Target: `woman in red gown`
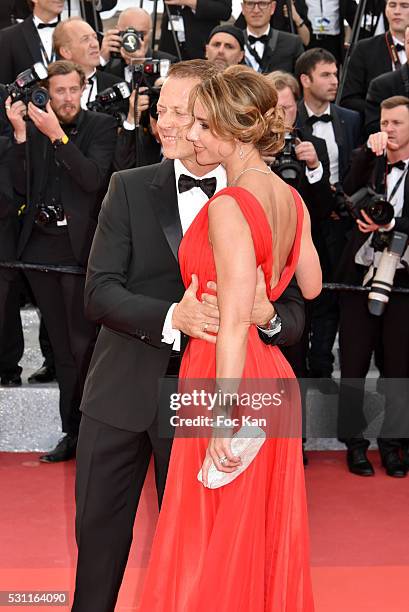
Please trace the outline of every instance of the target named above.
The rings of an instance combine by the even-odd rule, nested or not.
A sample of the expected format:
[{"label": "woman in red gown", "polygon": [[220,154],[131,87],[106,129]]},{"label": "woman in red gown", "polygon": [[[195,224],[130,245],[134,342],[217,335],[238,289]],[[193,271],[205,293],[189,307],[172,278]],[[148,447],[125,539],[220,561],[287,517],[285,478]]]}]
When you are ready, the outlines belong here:
[{"label": "woman in red gown", "polygon": [[[251,69],[234,66],[198,85],[194,93],[194,122],[188,137],[194,143],[198,164],[222,163],[226,169],[229,187],[217,193],[200,212],[184,236],[179,252],[180,265],[185,285],[189,286],[193,272],[199,277],[198,299],[210,280],[217,281],[220,326],[215,345],[200,339],[191,339],[184,354],[180,375],[182,379],[210,379],[222,381],[254,379],[294,379],[294,374],[278,347],[267,346],[259,339],[256,327],[249,323],[255,294],[257,266],[262,266],[272,302],[279,297],[294,274],[305,297],[312,298],[321,290],[321,275],[318,259],[311,240],[308,215],[299,195],[272,173],[263,161],[262,153],[274,154],[281,148],[284,127],[274,88],[260,75]],[[268,437],[253,461],[235,480],[217,489],[209,489],[196,478],[203,464],[204,479],[212,461],[219,471],[232,472],[240,461],[230,452],[231,437],[198,437],[182,438],[175,436],[164,498],[156,532],[139,612],[314,612],[310,576],[307,513],[301,446],[299,437]]]}]

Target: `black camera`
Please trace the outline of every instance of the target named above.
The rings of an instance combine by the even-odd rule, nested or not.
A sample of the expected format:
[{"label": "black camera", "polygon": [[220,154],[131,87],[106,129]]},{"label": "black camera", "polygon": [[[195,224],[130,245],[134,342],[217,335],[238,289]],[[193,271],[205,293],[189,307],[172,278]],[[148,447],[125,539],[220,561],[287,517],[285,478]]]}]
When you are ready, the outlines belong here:
[{"label": "black camera", "polygon": [[48,225],[52,223],[64,221],[65,216],[64,209],[62,204],[55,203],[52,205],[46,205],[43,203],[37,205],[37,211],[35,217],[35,224],[43,226]]},{"label": "black camera", "polygon": [[285,135],[284,144],[283,148],[277,156],[271,165],[271,169],[287,183],[291,184],[293,186],[297,186],[304,171],[305,167],[304,163],[299,161],[296,156],[295,149],[297,145],[297,137],[295,133],[290,133]]},{"label": "black camera", "polygon": [[129,67],[132,69],[132,81],[133,87],[144,85],[149,86],[148,77],[153,76],[157,78],[166,77],[168,73],[170,65],[170,60],[165,59],[141,58],[132,62]]},{"label": "black camera", "polygon": [[21,100],[26,104],[31,101],[35,106],[44,110],[49,100],[49,96],[48,92],[45,88],[38,86],[39,82],[47,78],[48,74],[47,68],[40,61],[28,69],[20,73],[17,77],[14,83],[5,86],[8,94],[11,98],[13,103]]},{"label": "black camera", "polygon": [[[118,35],[121,39],[121,47],[124,48],[126,52],[131,54],[134,53],[140,49],[144,40],[145,32],[139,31],[132,27],[128,27],[127,29],[122,31],[118,32]],[[118,52],[111,52],[111,56],[119,59],[122,55]]]},{"label": "black camera", "polygon": [[125,101],[130,97],[131,93],[126,82],[119,82],[97,94],[94,101],[88,103],[87,108],[92,111],[97,112],[103,112],[112,115],[117,119],[119,124],[122,124],[125,117]]},{"label": "black camera", "polygon": [[387,225],[391,222],[395,215],[393,205],[386,200],[385,196],[376,192],[369,186],[365,186],[349,197],[343,194],[345,198],[344,203],[346,211],[350,214],[353,219],[359,219],[365,221],[359,211],[364,210],[371,220],[379,226]]},{"label": "black camera", "polygon": [[148,92],[149,100],[149,114],[153,119],[157,120],[158,118],[157,109],[157,105],[160,95],[161,87],[151,87]]}]

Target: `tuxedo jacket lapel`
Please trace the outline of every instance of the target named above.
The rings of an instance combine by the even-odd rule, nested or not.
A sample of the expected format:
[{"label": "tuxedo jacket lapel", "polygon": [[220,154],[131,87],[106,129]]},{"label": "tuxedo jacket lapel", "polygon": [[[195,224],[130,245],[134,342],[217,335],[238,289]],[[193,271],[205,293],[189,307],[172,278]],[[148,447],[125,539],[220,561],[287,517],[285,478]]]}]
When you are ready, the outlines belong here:
[{"label": "tuxedo jacket lapel", "polygon": [[33,58],[33,63],[38,62],[44,62],[41,54],[41,48],[39,42],[39,35],[37,30],[34,24],[32,17],[28,17],[24,22],[22,29],[24,38],[28,48]]},{"label": "tuxedo jacket lapel", "polygon": [[182,228],[179,213],[173,160],[165,160],[160,164],[150,187],[149,192],[152,208],[154,209],[169,245],[176,260],[178,259],[178,251],[180,243],[182,239]]},{"label": "tuxedo jacket lapel", "polygon": [[306,135],[311,136],[313,135],[312,128],[311,124],[308,123],[308,115],[304,103],[300,102],[298,106],[298,114],[297,118],[296,125],[304,131]]}]

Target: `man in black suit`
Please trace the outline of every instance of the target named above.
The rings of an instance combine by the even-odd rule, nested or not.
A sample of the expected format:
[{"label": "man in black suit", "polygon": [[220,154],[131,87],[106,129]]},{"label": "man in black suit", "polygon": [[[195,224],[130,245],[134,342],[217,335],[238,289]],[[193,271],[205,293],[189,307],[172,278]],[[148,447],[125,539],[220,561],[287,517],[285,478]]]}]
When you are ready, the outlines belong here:
[{"label": "man in black suit", "polygon": [[[409,466],[408,384],[409,374],[409,321],[408,317],[409,299],[407,294],[392,293],[382,315],[371,314],[368,308],[368,293],[347,291],[340,294],[340,343],[341,388],[339,402],[339,438],[348,445],[347,459],[349,470],[353,473],[362,476],[374,475],[374,471],[365,453],[370,443],[362,436],[367,424],[363,409],[365,380],[373,351],[380,346],[383,354],[383,375],[385,379],[385,416],[378,440],[382,462],[388,475],[394,477],[405,477]],[[394,217],[389,224],[378,225],[362,209],[356,226],[345,249],[338,271],[338,281],[359,286],[369,283],[373,275],[373,269],[378,268],[385,242],[396,231],[409,235],[409,181],[408,176],[409,152],[409,98],[395,96],[381,102],[381,131],[369,137],[368,144],[357,151],[344,184],[347,193],[352,194],[370,184],[377,193],[384,193],[393,206]],[[404,265],[399,264],[394,277],[393,286],[409,288],[409,274]]]},{"label": "man in black suit", "polygon": [[[232,0],[165,0],[165,9],[161,26],[161,35],[159,45],[160,50],[178,56],[179,49],[183,60],[199,58],[204,58],[204,50],[210,31],[222,21],[228,21],[231,15],[232,5]],[[178,43],[178,48],[175,46],[166,8],[168,7]]]},{"label": "man in black suit", "polygon": [[[365,129],[368,136],[371,134],[379,131],[380,113],[380,105],[382,101],[393,96],[399,95],[409,97],[409,67],[407,61],[398,69],[392,72],[386,73],[372,80],[369,86],[365,102]],[[405,50],[408,58],[409,56],[409,26],[405,31]]]},{"label": "man in black suit", "polygon": [[[20,313],[20,286],[18,273],[9,269],[0,267],[0,381],[2,386],[21,386],[21,369],[19,362],[23,354],[24,344]],[[3,86],[0,86],[0,261],[12,261],[16,260],[19,225],[17,207],[14,203],[13,190],[11,174],[12,131],[5,112],[4,104],[7,94]]]},{"label": "man in black suit", "polygon": [[251,0],[242,0],[242,11],[247,27],[244,31],[245,39],[245,63],[259,72],[266,73],[279,69],[293,74],[297,58],[303,53],[304,49],[300,38],[296,35],[274,29],[270,25],[270,19],[276,8],[276,2],[272,0],[255,1]]},{"label": "man in black suit", "polygon": [[390,29],[386,33],[367,39],[359,41],[352,53],[341,101],[342,106],[358,111],[364,116],[365,104],[365,98],[371,81],[378,76],[387,72],[400,68],[407,60],[404,44],[404,32],[409,23],[409,3],[404,0],[387,0],[385,10]]},{"label": "man in black suit", "polygon": [[312,33],[309,48],[324,48],[334,55],[338,64],[342,64],[344,53],[345,28],[344,24],[345,20],[352,27],[357,6],[354,0],[326,0],[325,3],[320,0],[306,0],[308,11],[308,17],[312,27]]},{"label": "man in black suit", "polygon": [[[137,77],[139,82],[141,75],[139,69],[142,60],[146,58],[151,58],[155,60],[163,60],[161,67],[176,61],[176,57],[164,52],[153,50],[151,46],[152,28],[152,23],[150,15],[144,9],[138,8],[128,8],[121,13],[118,20],[116,28],[107,30],[102,41],[101,48],[101,56],[100,61],[105,71],[111,73],[132,84],[134,79],[134,75],[133,66],[138,68],[138,73]],[[124,31],[128,28],[132,28],[141,34],[140,44],[138,49],[132,53],[125,50],[121,45],[121,37],[119,33]],[[160,74],[156,72],[143,72],[143,85],[153,86]],[[164,73],[160,76],[166,76]]]},{"label": "man in black suit", "polygon": [[2,60],[0,66],[0,82],[7,84],[13,82],[17,75],[37,62],[42,62],[46,65],[55,60],[55,55],[52,45],[52,34],[60,18],[61,13],[64,7],[64,0],[33,0],[33,15],[28,17],[21,23],[1,31],[0,36],[0,56]]},{"label": "man in black suit", "polygon": [[[299,104],[297,125],[303,130],[304,134],[312,134],[326,141],[330,165],[330,180],[334,194],[331,216],[321,222],[317,245],[325,282],[332,282],[334,273],[345,244],[347,231],[351,228],[351,221],[348,215],[344,216],[341,210],[336,209],[335,194],[341,190],[344,177],[349,166],[350,156],[360,139],[361,128],[359,114],[332,104],[336,96],[338,81],[336,59],[331,53],[323,49],[316,48],[306,51],[296,63],[296,75],[303,89],[303,101]],[[330,379],[333,369],[333,360],[332,349],[337,332],[339,315],[337,295],[333,292],[324,291],[317,299],[312,318],[312,337],[309,359],[311,376],[327,380],[321,383],[321,389],[336,390]]]},{"label": "man in black suit", "polygon": [[94,101],[97,93],[123,80],[119,77],[98,69],[100,65],[100,47],[97,35],[90,25],[80,17],[72,17],[59,23],[55,29],[53,36],[53,43],[56,54],[61,59],[71,61],[79,65],[84,71],[87,82],[81,98],[81,105],[83,109],[87,110],[87,104]]},{"label": "man in black suit", "polygon": [[[151,455],[154,459],[157,494],[160,503],[163,494],[172,440],[160,436],[158,430],[158,383],[167,374],[178,374],[181,332],[213,342],[218,329],[218,310],[208,303],[209,295],[203,304],[196,299],[197,278],[185,292],[176,255],[182,235],[212,192],[226,186],[226,175],[221,166],[198,166],[193,147],[186,137],[191,115],[188,111],[189,94],[193,86],[216,69],[207,61],[195,60],[172,66],[170,75],[163,85],[158,106],[158,127],[167,159],[161,164],[125,171],[114,175],[102,207],[89,261],[85,299],[87,317],[102,325],[90,366],[82,403],[83,414],[77,454],[76,514],[76,534],[79,551],[73,612],[113,612],[131,544],[134,518]],[[303,322],[299,303],[272,305],[267,301],[264,282],[259,280],[252,320],[272,328],[278,323],[275,313],[281,318],[282,331],[274,335],[274,329],[267,330],[271,342],[292,342],[300,336]]]},{"label": "man in black suit", "polygon": [[[6,110],[14,129],[15,145],[14,181],[16,192],[25,195],[25,177],[22,171],[25,161],[25,144],[28,137],[31,172],[31,190],[18,247],[18,255],[24,262],[77,268],[86,266],[102,196],[108,181],[116,139],[116,121],[105,115],[81,110],[80,99],[86,80],[81,68],[70,62],[58,61],[49,66],[48,88],[51,101],[47,104],[46,111],[36,107],[30,102],[28,106],[29,125],[23,118],[27,109],[22,101],[11,104],[10,97],[6,102]],[[84,276],[73,273],[25,271],[44,319],[54,352],[57,377],[60,387],[60,411],[64,436],[55,449],[39,459],[45,462],[64,461],[74,456],[80,418],[79,407],[82,389],[96,335],[96,327],[85,319],[83,311]]]}]

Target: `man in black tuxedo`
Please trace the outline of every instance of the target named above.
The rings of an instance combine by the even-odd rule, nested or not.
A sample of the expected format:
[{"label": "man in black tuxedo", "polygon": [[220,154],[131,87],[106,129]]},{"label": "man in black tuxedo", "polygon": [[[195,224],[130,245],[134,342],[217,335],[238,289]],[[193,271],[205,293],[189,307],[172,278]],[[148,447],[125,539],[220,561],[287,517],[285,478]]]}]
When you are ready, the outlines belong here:
[{"label": "man in black tuxedo", "polygon": [[[368,373],[372,352],[380,346],[383,354],[383,375],[385,379],[385,416],[378,440],[382,462],[388,475],[394,477],[405,477],[409,466],[408,382],[409,376],[409,321],[408,317],[409,299],[407,294],[392,293],[383,313],[379,315],[371,314],[368,308],[368,293],[347,291],[340,294],[340,325],[339,342],[340,346],[341,386],[339,402],[339,437],[347,446],[347,459],[349,470],[353,473],[362,476],[374,475],[374,471],[365,453],[370,443],[362,436],[367,424],[363,409],[365,379]],[[386,237],[390,238],[395,230],[409,236],[409,181],[408,176],[409,152],[409,98],[395,96],[381,102],[381,132],[370,135],[367,145],[356,151],[349,173],[344,182],[345,190],[350,194],[356,193],[360,188],[371,185],[377,193],[384,193],[393,206],[395,216],[389,224],[377,225],[363,209],[341,259],[337,277],[340,282],[360,286],[369,282],[373,275],[373,268],[378,268]],[[406,267],[399,264],[394,277],[393,286],[409,288],[409,275]],[[377,244],[382,236],[383,240],[379,247],[375,246],[374,239]]]},{"label": "man in black tuxedo", "polygon": [[[380,111],[380,105],[382,101],[393,96],[399,95],[409,97],[409,67],[407,62],[395,71],[386,73],[372,80],[369,86],[365,102],[365,129],[368,136],[371,134],[379,131]],[[409,56],[409,25],[405,31],[405,50],[408,58]]]},{"label": "man in black tuxedo", "polygon": [[98,69],[100,65],[100,47],[97,34],[88,23],[79,17],[72,17],[59,23],[55,29],[53,36],[53,43],[56,54],[61,59],[71,61],[80,66],[84,71],[87,82],[81,98],[81,105],[84,110],[87,110],[87,104],[94,101],[97,94],[107,88],[123,80],[119,77]]},{"label": "man in black tuxedo", "polygon": [[[232,7],[232,0],[165,0],[165,4],[169,11],[174,27],[179,49],[183,60],[199,58],[204,58],[204,48],[211,30],[222,22],[230,19]],[[174,42],[172,32],[169,28],[169,18],[165,9],[161,25],[161,35],[159,45],[159,50],[178,56],[178,50]]]},{"label": "man in black tuxedo", "polygon": [[357,6],[354,0],[326,0],[325,3],[320,0],[306,0],[308,11],[308,17],[312,27],[312,33],[309,48],[324,48],[334,55],[338,64],[342,64],[344,53],[345,28],[344,24],[345,20],[352,28]]},{"label": "man in black tuxedo", "polygon": [[[23,354],[24,344],[20,313],[20,286],[18,273],[9,269],[0,267],[0,381],[2,386],[16,386],[21,385],[21,369],[19,362]],[[16,259],[19,225],[17,207],[14,203],[13,190],[11,174],[12,131],[5,112],[4,103],[7,97],[7,91],[0,85],[0,261],[12,261]]]},{"label": "man in black tuxedo", "polygon": [[385,11],[389,24],[389,31],[375,37],[359,41],[352,53],[341,101],[342,106],[358,111],[363,115],[365,110],[365,98],[371,81],[378,76],[387,72],[400,68],[407,60],[404,44],[404,32],[409,23],[409,3],[404,0],[387,0]]},{"label": "man in black tuxedo", "polygon": [[[102,41],[100,62],[106,72],[113,74],[128,83],[132,84],[134,79],[132,66],[139,67],[142,59],[151,58],[155,60],[163,60],[168,65],[176,61],[176,57],[167,53],[160,51],[152,50],[151,44],[152,30],[152,21],[150,15],[144,9],[138,8],[128,8],[121,13],[118,20],[116,28],[107,30]],[[124,31],[130,27],[141,33],[142,37],[140,41],[139,49],[132,53],[126,51],[121,45],[121,38],[119,33]],[[152,72],[143,72],[143,85],[153,86],[160,73]],[[141,75],[138,71],[138,83]]]},{"label": "man in black tuxedo", "polygon": [[[331,53],[323,49],[314,48],[305,52],[298,60],[296,66],[296,75],[303,89],[303,101],[298,105],[298,125],[305,133],[325,139],[330,163],[330,181],[333,188],[332,212],[330,216],[321,222],[317,245],[325,282],[333,282],[334,272],[346,242],[346,234],[352,225],[348,215],[344,216],[342,211],[336,205],[335,194],[341,190],[344,177],[348,169],[351,153],[360,140],[361,129],[359,113],[334,105],[338,83],[336,59]],[[322,390],[336,390],[330,379],[333,369],[333,360],[332,349],[337,332],[339,315],[337,295],[333,292],[324,291],[317,299],[314,309],[311,326],[312,334],[309,358],[311,376],[327,380],[321,383]]]},{"label": "man in black tuxedo", "polygon": [[[25,195],[25,175],[21,170],[25,165],[25,144],[28,137],[31,172],[31,190],[18,247],[18,256],[27,263],[85,268],[95,228],[100,204],[108,181],[116,139],[116,121],[105,115],[81,110],[80,100],[86,77],[80,68],[71,62],[59,61],[49,65],[48,88],[51,102],[47,103],[46,112],[29,102],[28,109],[29,124],[23,118],[27,109],[21,100],[12,104],[10,98],[6,101],[6,110],[14,129],[15,144],[14,183],[18,194]],[[64,461],[74,456],[80,418],[79,407],[82,389],[96,335],[96,326],[85,319],[83,309],[84,276],[73,273],[26,271],[26,275],[44,319],[54,352],[57,377],[60,387],[60,411],[64,436],[55,449],[39,458],[45,462]]]},{"label": "man in black tuxedo", "polygon": [[[304,45],[308,45],[310,38],[311,25],[307,16],[307,8],[305,0],[293,0],[292,5],[292,18],[296,33],[300,38]],[[270,18],[270,24],[273,29],[291,33],[291,29],[290,20],[288,14],[288,8],[286,0],[277,0],[274,12]],[[237,28],[244,29],[246,26],[246,22],[241,12],[234,24]]]},{"label": "man in black tuxedo", "polygon": [[52,45],[52,34],[60,18],[61,13],[64,7],[64,0],[33,0],[33,15],[28,17],[21,23],[5,29],[0,32],[0,56],[2,60],[0,66],[0,82],[7,84],[13,82],[17,75],[37,62],[42,62],[46,65],[55,60],[55,55]]},{"label": "man in black tuxedo", "polygon": [[[226,186],[226,175],[221,166],[198,166],[193,146],[186,138],[191,116],[188,110],[189,95],[193,86],[216,69],[208,61],[195,60],[174,65],[162,88],[158,105],[158,127],[166,159],[163,163],[114,174],[102,207],[89,261],[85,299],[87,317],[102,325],[90,366],[82,403],[83,412],[77,455],[76,505],[76,535],[79,550],[73,612],[113,612],[131,544],[134,518],[151,455],[154,459],[157,494],[160,503],[163,494],[172,440],[158,436],[158,383],[166,374],[177,375],[180,357],[181,332],[213,342],[218,329],[218,312],[207,295],[203,304],[196,299],[197,280],[193,275],[191,284],[185,292],[178,265],[177,252],[183,233],[214,191]],[[267,300],[264,281],[260,278],[251,320],[267,326],[267,340],[278,343],[295,341],[302,331],[303,317],[299,300],[271,305]]]},{"label": "man in black tuxedo", "polygon": [[297,58],[303,53],[304,49],[300,38],[296,35],[274,29],[270,25],[270,20],[276,8],[276,2],[272,0],[263,0],[259,2],[251,0],[242,0],[242,12],[247,26],[244,31],[245,39],[245,63],[259,72],[266,73],[279,69],[293,74]]}]

